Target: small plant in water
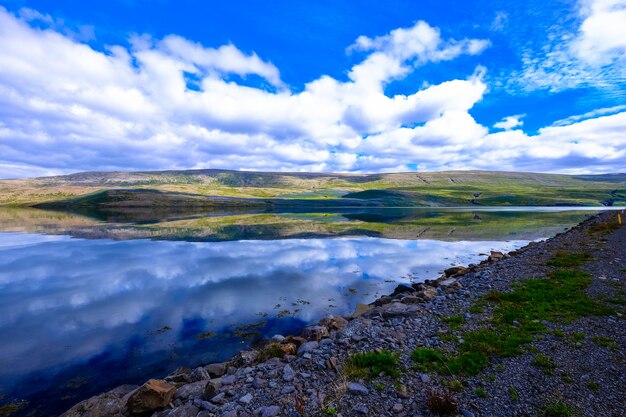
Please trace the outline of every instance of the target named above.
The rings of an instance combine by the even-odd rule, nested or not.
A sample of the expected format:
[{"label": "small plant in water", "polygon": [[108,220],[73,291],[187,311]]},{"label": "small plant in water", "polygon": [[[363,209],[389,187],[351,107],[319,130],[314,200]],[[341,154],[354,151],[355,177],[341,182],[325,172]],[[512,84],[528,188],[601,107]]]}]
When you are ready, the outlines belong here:
[{"label": "small plant in water", "polygon": [[438,416],[446,416],[456,414],[458,407],[458,402],[452,393],[447,390],[430,389],[426,393],[426,404],[430,410],[434,414]]}]

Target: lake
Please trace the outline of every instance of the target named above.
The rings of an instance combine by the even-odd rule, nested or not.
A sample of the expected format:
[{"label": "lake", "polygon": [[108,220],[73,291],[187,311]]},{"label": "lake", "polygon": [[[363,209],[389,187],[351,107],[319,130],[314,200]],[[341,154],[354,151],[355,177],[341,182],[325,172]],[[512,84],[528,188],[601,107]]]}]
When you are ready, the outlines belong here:
[{"label": "lake", "polygon": [[163,377],[178,367],[189,367],[229,359],[234,353],[272,335],[293,333],[329,314],[349,315],[358,303],[369,303],[402,283],[418,282],[438,276],[446,267],[480,262],[490,250],[509,251],[533,241],[548,238],[582,221],[597,210],[540,208],[496,209],[463,209],[412,209],[340,210],[322,213],[151,213],[137,212],[109,213],[67,213],[28,209],[0,209],[0,332],[3,341],[0,353],[0,402],[29,401],[17,415],[47,416],[61,413],[80,400],[124,383],[141,383],[151,377]]}]

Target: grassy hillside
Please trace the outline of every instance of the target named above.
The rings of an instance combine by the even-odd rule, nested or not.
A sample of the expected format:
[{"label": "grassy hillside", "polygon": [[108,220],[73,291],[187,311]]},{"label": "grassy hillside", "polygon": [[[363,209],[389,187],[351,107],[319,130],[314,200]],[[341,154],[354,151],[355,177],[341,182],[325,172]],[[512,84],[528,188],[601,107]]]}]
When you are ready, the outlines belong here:
[{"label": "grassy hillside", "polygon": [[[548,174],[476,171],[458,171],[423,173],[369,174],[285,173],[228,171],[223,170],[191,170],[185,171],[127,172],[89,172],[62,176],[14,180],[0,180],[0,205],[27,206],[47,202],[62,202],[66,205],[110,205],[125,206],[125,199],[107,200],[113,193],[100,193],[109,190],[133,190],[160,191],[160,203],[154,199],[152,205],[178,205],[192,204],[209,206],[216,203],[203,201],[207,196],[246,199],[237,201],[221,200],[226,205],[249,205],[273,203],[284,204],[303,200],[312,202],[333,201],[330,205],[342,204],[338,199],[349,199],[350,204],[392,206],[497,206],[580,205],[593,206],[626,204],[626,174],[572,176]],[[134,202],[138,194],[127,193]],[[250,199],[263,199],[263,202],[255,202]]]}]

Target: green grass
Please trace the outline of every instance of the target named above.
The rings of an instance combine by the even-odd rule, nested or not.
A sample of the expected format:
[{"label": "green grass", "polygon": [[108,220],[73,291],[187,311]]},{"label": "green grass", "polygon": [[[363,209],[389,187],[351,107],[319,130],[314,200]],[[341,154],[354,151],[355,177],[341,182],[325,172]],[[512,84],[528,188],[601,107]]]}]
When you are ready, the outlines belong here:
[{"label": "green grass", "polygon": [[381,351],[357,353],[349,356],[344,367],[346,374],[350,377],[363,377],[372,378],[381,374],[395,377],[399,375],[399,354],[386,350]]},{"label": "green grass", "polygon": [[532,364],[543,369],[546,374],[552,375],[556,366],[555,362],[551,359],[545,355],[541,354],[536,354],[532,363]]},{"label": "green grass", "polygon": [[465,320],[463,316],[459,315],[452,315],[454,316],[442,317],[441,320],[445,323],[453,330],[457,330],[462,327],[462,326],[465,322]]},{"label": "green grass", "polygon": [[488,397],[487,393],[485,389],[481,387],[478,387],[474,389],[474,393],[478,396],[482,398],[486,398]]},{"label": "green grass", "polygon": [[[527,279],[513,286],[513,290],[509,292],[489,292],[481,302],[495,304],[490,327],[465,332],[462,336],[464,343],[456,345],[458,352],[454,353],[440,349],[418,348],[413,351],[411,357],[414,363],[414,368],[424,372],[435,371],[441,374],[458,375],[477,375],[489,364],[490,357],[508,357],[523,354],[523,347],[533,341],[536,336],[545,331],[544,321],[561,321],[570,322],[580,317],[592,315],[600,316],[613,314],[614,310],[590,298],[583,290],[592,282],[589,274],[576,270],[558,270],[551,273],[547,279]],[[547,370],[554,369],[538,355],[537,364]],[[578,339],[578,334],[571,334],[574,340]],[[454,323],[459,319],[446,318]]]},{"label": "green grass", "polygon": [[568,268],[577,266],[592,259],[591,255],[584,253],[574,253],[558,252],[554,257],[547,261],[547,265],[552,266],[563,268]]},{"label": "green grass", "polygon": [[611,337],[605,336],[595,336],[591,338],[592,341],[597,344],[608,348],[612,350],[617,350],[618,347],[615,339]]},{"label": "green grass", "polygon": [[591,390],[595,392],[597,392],[600,390],[600,386],[597,382],[589,380],[586,384],[587,387]]},{"label": "green grass", "polygon": [[508,388],[508,392],[512,400],[517,401],[519,400],[519,394],[517,390],[513,387],[512,386]]},{"label": "green grass", "polygon": [[447,385],[449,389],[453,391],[458,393],[463,391],[465,387],[464,386],[461,381],[460,381],[456,379],[449,381]]},{"label": "green grass", "polygon": [[572,407],[560,400],[554,400],[544,405],[538,412],[537,417],[576,417],[577,415],[572,408]]}]

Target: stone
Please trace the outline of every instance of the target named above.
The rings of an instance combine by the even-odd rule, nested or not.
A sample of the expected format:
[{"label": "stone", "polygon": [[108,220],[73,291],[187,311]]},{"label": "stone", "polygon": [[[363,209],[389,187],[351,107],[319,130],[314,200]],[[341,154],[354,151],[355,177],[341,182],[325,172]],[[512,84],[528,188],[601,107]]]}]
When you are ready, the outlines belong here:
[{"label": "stone", "polygon": [[226,374],[228,363],[224,362],[225,363],[215,363],[207,365],[204,367],[211,377],[220,377]]},{"label": "stone", "polygon": [[431,381],[431,379],[429,375],[425,374],[420,374],[420,378],[423,383],[430,383]]},{"label": "stone", "polygon": [[409,293],[414,292],[414,289],[412,287],[405,285],[401,284],[396,287],[391,295],[393,297],[400,294]]},{"label": "stone", "polygon": [[279,346],[279,348],[283,353],[285,355],[296,355],[297,351],[297,346],[293,343],[284,343]]},{"label": "stone", "polygon": [[449,293],[454,291],[462,287],[461,283],[457,280],[453,278],[449,278],[440,282],[440,287],[444,292]]},{"label": "stone", "polygon": [[215,404],[222,405],[226,404],[228,401],[226,398],[225,394],[226,393],[222,392],[213,397],[209,400],[210,402]]},{"label": "stone", "polygon": [[369,411],[367,407],[363,406],[358,406],[353,409],[353,411],[359,414],[366,415],[366,416],[369,415]]},{"label": "stone", "polygon": [[261,417],[275,417],[279,415],[280,411],[280,407],[276,406],[277,405],[274,405],[266,407],[261,407],[257,410],[257,414]]},{"label": "stone", "polygon": [[77,404],[60,417],[124,417],[124,404],[123,397],[139,387],[135,385],[123,385],[103,394],[92,397]]},{"label": "stone", "polygon": [[299,346],[302,344],[307,342],[307,339],[304,338],[299,336],[288,336],[288,338],[287,336],[284,342],[296,344],[294,345]]},{"label": "stone", "polygon": [[286,385],[288,386],[284,386],[281,390],[281,394],[284,395],[290,394],[294,392],[295,392],[295,387],[291,385]]},{"label": "stone", "polygon": [[358,383],[352,382],[347,383],[347,388],[350,393],[355,394],[361,395],[365,395],[369,394],[369,390],[363,385]]},{"label": "stone", "polygon": [[237,378],[233,375],[228,375],[221,378],[221,384],[224,385],[231,385],[235,383],[236,379]]},{"label": "stone", "polygon": [[196,416],[200,410],[198,407],[192,404],[187,404],[176,408],[162,411],[154,415],[154,417],[181,417]]},{"label": "stone", "polygon": [[352,315],[353,318],[359,317],[369,311],[374,307],[370,305],[358,303],[354,312]]},{"label": "stone", "polygon": [[281,343],[285,340],[285,337],[283,335],[277,334],[272,337],[271,340],[272,341],[276,342]]},{"label": "stone", "polygon": [[221,381],[218,379],[214,379],[209,381],[205,384],[204,390],[200,397],[205,400],[210,400],[215,397],[218,393],[221,387]]},{"label": "stone", "polygon": [[504,254],[501,252],[495,251],[491,251],[489,256],[488,259],[489,262],[495,262],[500,260],[504,258]]},{"label": "stone", "polygon": [[240,398],[239,401],[244,404],[249,404],[253,399],[253,397],[251,393],[247,393],[247,394]]},{"label": "stone", "polygon": [[320,325],[327,327],[330,330],[340,330],[344,328],[348,324],[348,320],[340,316],[332,316],[332,315],[325,318],[320,321]]},{"label": "stone", "polygon": [[404,409],[404,407],[402,403],[395,403],[392,408],[392,411],[396,413],[401,413]]},{"label": "stone", "polygon": [[418,304],[424,301],[423,300],[423,299],[417,296],[409,295],[411,296],[406,296],[402,298],[401,299],[400,301],[405,304]]},{"label": "stone", "polygon": [[208,371],[203,367],[199,367],[197,368],[196,368],[191,372],[189,376],[192,382],[194,382],[204,380],[208,380],[211,378]]},{"label": "stone", "polygon": [[203,400],[199,398],[194,398],[193,400],[193,404],[201,410],[216,411],[217,407],[209,402]]},{"label": "stone", "polygon": [[461,411],[461,415],[464,417],[475,417],[475,415],[471,412],[467,410],[463,409]]},{"label": "stone", "polygon": [[419,292],[419,296],[420,296],[426,300],[430,300],[437,296],[437,292],[436,289],[430,286],[426,286],[424,289]]},{"label": "stone", "polygon": [[259,352],[252,350],[247,351],[242,351],[235,355],[232,361],[235,366],[239,367],[243,367],[248,366],[254,363],[258,359]]},{"label": "stone", "polygon": [[127,401],[126,405],[128,412],[132,415],[138,415],[150,413],[165,408],[172,400],[176,392],[176,387],[163,380],[151,379],[144,384],[130,395]]},{"label": "stone", "polygon": [[295,378],[296,374],[292,367],[288,364],[286,364],[283,369],[283,380],[287,382],[291,381]]},{"label": "stone", "polygon": [[309,353],[318,348],[319,348],[319,343],[316,341],[312,341],[303,344],[298,348],[297,353],[300,357],[301,356],[306,353]]},{"label": "stone", "polygon": [[206,386],[208,381],[199,381],[183,385],[178,388],[174,397],[176,399],[183,399],[183,400],[194,397],[201,397],[205,391]]},{"label": "stone", "polygon": [[304,328],[301,334],[304,338],[309,340],[318,341],[324,338],[329,336],[328,329],[323,326],[309,326]]},{"label": "stone", "polygon": [[387,318],[396,317],[400,317],[412,315],[419,311],[419,306],[415,305],[409,305],[399,302],[395,302],[390,304],[386,305],[381,308],[381,313],[383,317]]},{"label": "stone", "polygon": [[449,277],[457,275],[462,275],[468,272],[468,269],[462,266],[454,266],[456,267],[452,267],[445,270],[444,273],[446,277]]}]

